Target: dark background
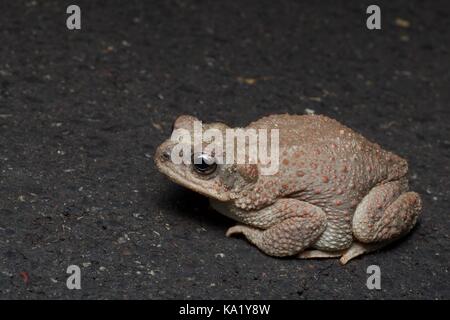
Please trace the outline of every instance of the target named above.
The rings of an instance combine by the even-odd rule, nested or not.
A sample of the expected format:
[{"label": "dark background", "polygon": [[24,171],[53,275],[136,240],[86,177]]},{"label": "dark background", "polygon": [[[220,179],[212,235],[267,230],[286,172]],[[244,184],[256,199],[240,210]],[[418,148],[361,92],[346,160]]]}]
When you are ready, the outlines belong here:
[{"label": "dark background", "polygon": [[[82,9],[82,30],[70,32],[66,27],[66,1],[0,1],[0,298],[74,298],[78,299],[107,298],[213,298],[290,299],[397,298],[442,299],[450,297],[449,266],[450,80],[450,13],[448,1],[377,1],[382,13],[382,30],[371,31],[366,28],[366,7],[373,2],[357,1],[115,1],[73,1]],[[335,260],[302,260],[269,258],[241,238],[226,239],[224,233],[234,222],[209,209],[206,199],[172,183],[156,171],[152,158],[156,147],[169,136],[173,120],[180,114],[193,114],[206,121],[223,121],[232,126],[242,126],[264,115],[275,113],[304,113],[306,108],[333,117],[410,161],[411,188],[423,196],[424,210],[419,224],[407,238],[378,253],[367,255],[342,266]],[[371,291],[366,288],[366,268],[373,263],[382,267],[382,291]],[[66,268],[73,263],[82,269],[82,291],[66,289]]]}]

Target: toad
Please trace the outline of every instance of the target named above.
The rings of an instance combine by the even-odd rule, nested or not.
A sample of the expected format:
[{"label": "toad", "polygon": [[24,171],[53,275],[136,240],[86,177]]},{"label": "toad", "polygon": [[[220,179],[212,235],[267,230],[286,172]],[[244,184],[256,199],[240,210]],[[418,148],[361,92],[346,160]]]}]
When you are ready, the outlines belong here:
[{"label": "toad", "polygon": [[[249,124],[245,129],[255,129],[256,134],[265,130],[278,129],[277,143],[278,170],[271,174],[262,174],[264,165],[257,161],[253,163],[229,163],[217,160],[217,153],[205,151],[189,154],[190,161],[173,161],[173,152],[180,140],[168,139],[159,146],[154,157],[157,168],[174,182],[209,197],[211,205],[214,209],[239,223],[226,231],[227,236],[240,234],[267,255],[279,257],[291,256],[301,258],[339,258],[342,265],[362,254],[376,250],[408,233],[414,226],[421,210],[421,199],[418,193],[408,190],[408,165],[406,160],[370,141],[337,121],[322,115],[294,115],[283,114],[267,116]],[[174,122],[174,132],[181,129],[192,133],[198,119],[192,116],[181,116]],[[214,129],[224,133],[229,127],[222,123],[205,124],[202,130]],[[187,139],[183,143],[193,150],[195,141]]]}]

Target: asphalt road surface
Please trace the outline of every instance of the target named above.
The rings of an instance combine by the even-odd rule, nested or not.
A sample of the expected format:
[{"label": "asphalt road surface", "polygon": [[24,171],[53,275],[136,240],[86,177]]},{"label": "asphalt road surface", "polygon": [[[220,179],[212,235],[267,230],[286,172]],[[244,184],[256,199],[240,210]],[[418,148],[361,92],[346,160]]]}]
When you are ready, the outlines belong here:
[{"label": "asphalt road surface", "polygon": [[[75,1],[81,7],[81,30],[67,30],[66,23],[68,1],[17,0],[0,2],[0,299],[43,299],[173,299],[241,299],[450,299],[449,270],[450,124],[450,6],[448,1],[380,1],[382,30],[368,30],[366,25],[368,1],[174,1]],[[412,189],[422,194],[424,209],[419,224],[408,237],[377,253],[363,256],[342,267],[336,260],[309,260],[269,258],[241,238],[225,238],[225,232],[234,222],[210,209],[206,198],[173,184],[157,172],[152,159],[156,147],[169,136],[174,119],[180,114],[192,114],[206,121],[222,121],[232,126],[242,126],[264,115],[275,113],[303,113],[307,110],[332,117],[409,160]],[[70,290],[66,287],[67,267],[74,264],[81,268],[81,290]],[[381,291],[366,288],[367,266],[378,265],[381,270]]]}]

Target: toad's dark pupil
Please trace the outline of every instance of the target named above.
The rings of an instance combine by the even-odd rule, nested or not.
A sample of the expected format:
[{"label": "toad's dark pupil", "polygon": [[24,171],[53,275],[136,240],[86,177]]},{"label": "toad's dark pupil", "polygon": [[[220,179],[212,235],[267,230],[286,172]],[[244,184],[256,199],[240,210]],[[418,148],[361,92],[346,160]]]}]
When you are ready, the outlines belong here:
[{"label": "toad's dark pupil", "polygon": [[208,156],[209,155],[205,155],[201,154],[203,155],[198,155],[194,157],[194,167],[196,171],[203,174],[207,174],[211,173],[215,170],[217,165],[214,163],[213,159]]},{"label": "toad's dark pupil", "polygon": [[197,164],[196,165],[197,169],[199,169],[201,171],[206,170],[208,169],[210,165],[206,163],[204,159],[201,159],[201,163]]}]

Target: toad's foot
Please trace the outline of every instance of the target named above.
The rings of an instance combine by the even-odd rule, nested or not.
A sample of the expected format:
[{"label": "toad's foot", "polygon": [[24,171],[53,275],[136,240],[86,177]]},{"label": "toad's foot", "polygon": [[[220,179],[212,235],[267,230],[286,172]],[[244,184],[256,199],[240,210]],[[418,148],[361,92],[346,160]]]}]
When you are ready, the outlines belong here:
[{"label": "toad's foot", "polygon": [[389,244],[392,241],[385,241],[387,242],[369,244],[365,244],[357,242],[354,242],[350,248],[346,250],[345,251],[340,259],[340,262],[343,266],[351,260],[363,254],[375,251]]},{"label": "toad's foot", "polygon": [[319,250],[306,250],[300,253],[296,258],[303,259],[317,259],[336,258],[340,258],[340,263],[344,265],[353,259],[363,254],[371,252],[379,249],[383,247],[389,243],[387,242],[372,244],[365,244],[354,242],[349,249],[330,252]]},{"label": "toad's foot", "polygon": [[298,255],[297,258],[302,259],[317,259],[336,258],[340,257],[343,255],[343,251],[328,252],[320,250],[305,250]]}]

